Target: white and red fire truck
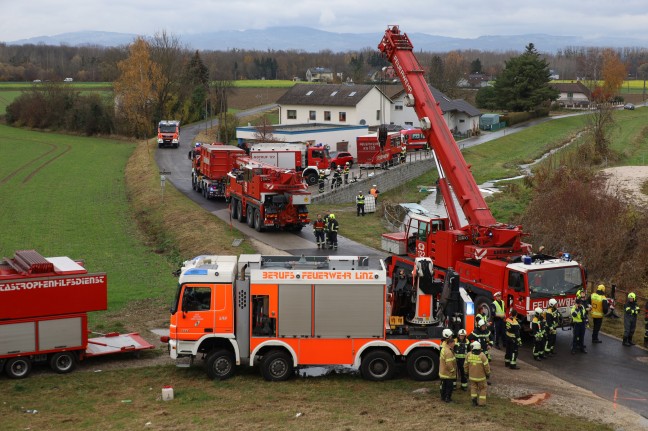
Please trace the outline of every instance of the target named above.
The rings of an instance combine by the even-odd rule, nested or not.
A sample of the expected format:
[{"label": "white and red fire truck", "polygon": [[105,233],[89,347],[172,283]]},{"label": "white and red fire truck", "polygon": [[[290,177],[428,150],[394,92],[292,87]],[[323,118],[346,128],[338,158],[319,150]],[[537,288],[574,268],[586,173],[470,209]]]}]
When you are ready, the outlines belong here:
[{"label": "white and red fire truck", "polygon": [[264,378],[271,381],[287,380],[297,367],[339,365],[358,368],[364,378],[376,381],[387,380],[394,374],[396,363],[404,363],[410,376],[417,380],[433,380],[438,374],[438,361],[443,327],[435,317],[439,304],[436,299],[439,291],[449,292],[445,299],[454,300],[461,326],[470,332],[474,324],[474,306],[465,291],[450,292],[451,287],[432,279],[432,263],[429,258],[417,259],[415,272],[388,280],[383,260],[364,257],[323,256],[311,257],[244,255],[238,256],[200,256],[185,262],[179,273],[178,289],[171,311],[170,334],[161,341],[169,343],[170,356],[181,366],[189,367],[196,358],[203,358],[207,374],[213,379],[224,379],[233,375],[236,365],[258,366]]},{"label": "white and red fire truck", "polygon": [[293,169],[300,172],[305,182],[310,185],[314,185],[318,182],[320,170],[329,170],[332,166],[328,146],[320,145],[310,145],[298,142],[291,143],[279,142],[277,143],[254,143],[249,146],[249,156],[263,163],[287,169]]},{"label": "white and red fire truck", "polygon": [[[387,260],[392,274],[401,268],[408,270],[412,268],[416,257],[430,257],[434,262],[436,275],[442,277],[455,270],[460,278],[460,283],[474,299],[478,309],[491,304],[494,293],[500,292],[508,310],[514,309],[529,322],[536,307],[546,308],[550,298],[556,298],[563,318],[562,325],[571,323],[570,307],[574,304],[577,291],[586,287],[585,270],[566,252],[557,257],[533,252],[530,244],[523,242],[524,233],[522,227],[497,222],[485,201],[459,148],[425,79],[425,72],[414,55],[411,40],[396,26],[389,26],[378,48],[392,64],[406,91],[407,105],[413,107],[419,118],[422,130],[435,156],[440,177],[438,185],[448,214],[448,218],[413,216],[403,232],[383,234],[383,248],[396,254]],[[462,224],[458,211],[463,212],[468,223]],[[453,193],[460,206],[455,208]]]},{"label": "white and red fire truck", "polygon": [[286,169],[260,162],[250,157],[242,156],[236,156],[233,162],[233,171],[228,174],[229,181],[226,192],[226,197],[230,202],[230,209],[232,218],[244,222],[258,231],[262,231],[268,228],[275,228],[285,230],[299,231],[310,222],[308,215],[308,206],[311,202],[311,196],[307,185],[303,183],[301,173],[291,169]]},{"label": "white and red fire truck", "polygon": [[34,362],[48,362],[51,368],[58,373],[69,373],[75,368],[77,361],[87,357],[154,348],[136,333],[126,334],[106,334],[102,337],[88,338],[87,312],[107,309],[107,277],[105,273],[88,273],[82,262],[73,260],[68,257],[44,257],[33,250],[16,251],[14,258],[4,258],[0,263],[0,366],[11,379],[27,378]]}]

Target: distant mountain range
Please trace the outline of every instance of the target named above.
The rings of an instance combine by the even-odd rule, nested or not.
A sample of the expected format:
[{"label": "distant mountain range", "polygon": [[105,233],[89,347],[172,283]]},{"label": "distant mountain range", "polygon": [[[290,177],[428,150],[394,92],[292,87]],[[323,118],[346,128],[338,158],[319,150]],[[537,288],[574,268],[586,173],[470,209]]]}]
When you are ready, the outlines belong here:
[{"label": "distant mountain range", "polygon": [[[225,31],[189,34],[174,34],[191,49],[222,51],[232,49],[257,50],[295,50],[309,52],[317,52],[325,50],[336,52],[356,51],[365,48],[375,49],[382,37],[382,33],[333,33],[306,27],[274,27],[261,30]],[[554,53],[566,47],[648,47],[648,40],[614,37],[585,38],[576,36],[555,36],[543,34],[533,34],[502,36],[483,36],[472,39],[437,36],[421,33],[408,33],[416,51],[445,52],[455,50],[506,51],[522,51],[529,42],[533,43],[540,52]],[[49,36],[42,36],[6,42],[11,45],[29,44],[64,45],[77,46],[84,45],[117,46],[131,43],[137,35],[133,34],[97,31],[82,31]]]}]

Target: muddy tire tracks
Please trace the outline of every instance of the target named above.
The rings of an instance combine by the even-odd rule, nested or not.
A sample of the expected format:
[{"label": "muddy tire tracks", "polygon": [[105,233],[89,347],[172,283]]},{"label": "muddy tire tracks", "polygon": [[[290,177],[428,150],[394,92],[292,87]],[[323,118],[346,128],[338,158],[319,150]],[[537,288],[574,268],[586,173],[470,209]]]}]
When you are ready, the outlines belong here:
[{"label": "muddy tire tracks", "polygon": [[30,181],[40,170],[60,157],[71,150],[71,145],[67,144],[65,145],[65,149],[63,152],[50,156],[62,147],[58,146],[58,145],[46,142],[34,140],[30,140],[30,142],[42,144],[50,148],[49,150],[42,154],[37,155],[11,172],[0,180],[0,186],[5,184],[18,174],[28,169],[40,161],[47,159],[39,165],[31,170],[22,182],[24,184]]}]

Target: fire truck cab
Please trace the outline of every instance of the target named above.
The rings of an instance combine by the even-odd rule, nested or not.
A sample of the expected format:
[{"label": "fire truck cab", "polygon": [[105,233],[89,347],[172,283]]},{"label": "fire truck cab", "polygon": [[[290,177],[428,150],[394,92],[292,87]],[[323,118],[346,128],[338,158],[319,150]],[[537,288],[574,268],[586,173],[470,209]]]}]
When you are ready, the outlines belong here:
[{"label": "fire truck cab", "polygon": [[[359,369],[363,378],[376,381],[387,380],[394,374],[397,361],[405,363],[410,376],[417,380],[432,380],[438,375],[438,359],[444,320],[437,317],[438,293],[446,287],[435,282],[430,276],[431,261],[427,258],[420,260],[414,273],[400,275],[392,280],[387,279],[383,260],[354,256],[324,256],[310,257],[242,255],[237,256],[199,256],[185,263],[179,272],[179,285],[171,313],[169,337],[162,338],[169,343],[170,356],[181,366],[189,367],[198,356],[203,358],[207,374],[213,379],[224,379],[233,375],[236,365],[258,366],[263,377],[270,381],[286,380],[293,374],[296,367],[338,365]],[[474,319],[474,307],[467,293],[457,291],[447,297],[455,301],[454,316],[460,318],[460,326],[471,332]]]}]

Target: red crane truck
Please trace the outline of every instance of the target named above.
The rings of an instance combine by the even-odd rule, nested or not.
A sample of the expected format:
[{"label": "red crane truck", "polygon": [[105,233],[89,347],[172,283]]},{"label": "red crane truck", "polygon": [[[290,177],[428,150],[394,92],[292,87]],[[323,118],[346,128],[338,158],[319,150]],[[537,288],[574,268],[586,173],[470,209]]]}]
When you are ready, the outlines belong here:
[{"label": "red crane truck", "polygon": [[[571,322],[570,308],[575,301],[575,292],[586,287],[585,270],[566,253],[559,257],[532,252],[532,246],[522,241],[524,234],[521,227],[497,222],[488,207],[444,119],[439,106],[433,97],[425,80],[424,69],[415,57],[410,39],[396,26],[389,26],[378,48],[392,64],[407,94],[407,104],[414,107],[425,135],[436,157],[439,176],[439,186],[448,214],[447,218],[412,216],[404,232],[383,235],[383,248],[398,255],[389,258],[390,274],[400,268],[411,268],[415,257],[427,256],[433,259],[436,273],[442,277],[452,269],[459,274],[461,284],[474,299],[478,310],[485,304],[490,305],[494,292],[500,292],[509,310],[515,309],[528,320],[532,318],[534,309],[538,307],[545,309],[550,298],[556,298],[565,326]],[[458,202],[468,223],[462,226],[452,198],[451,186]]]},{"label": "red crane truck", "polygon": [[46,258],[33,250],[15,251],[15,258],[4,258],[0,263],[0,366],[10,378],[18,379],[28,377],[34,362],[48,362],[51,368],[58,373],[69,373],[75,368],[77,361],[88,357],[128,351],[135,351],[154,347],[136,333],[126,334],[107,334],[103,337],[88,338],[87,312],[107,309],[107,277],[105,273],[88,273],[80,261],[75,261],[67,257],[56,257]]},{"label": "red crane truck", "polygon": [[229,183],[226,192],[226,198],[230,203],[231,217],[247,224],[260,232],[268,228],[278,228],[284,230],[300,231],[309,222],[307,205],[311,204],[311,195],[307,185],[303,183],[301,173],[293,170],[266,164],[247,156],[233,157],[233,171],[228,174]]},{"label": "red crane truck", "polygon": [[[268,381],[281,381],[290,378],[296,367],[339,365],[355,367],[365,379],[376,381],[388,380],[393,374],[397,363],[403,363],[412,379],[424,381],[436,379],[443,326],[441,322],[432,318],[436,284],[431,278],[429,258],[417,259],[417,273],[388,285],[386,269],[383,260],[354,256],[323,256],[311,257],[244,255],[239,256],[200,256],[185,262],[179,272],[178,289],[171,311],[169,336],[162,337],[161,341],[168,342],[170,355],[178,366],[188,367],[198,358],[202,358],[209,378],[225,379],[233,375],[237,365],[259,366],[262,376]],[[462,327],[471,332],[474,322],[474,307],[468,295],[460,290],[457,305],[462,311]],[[402,297],[401,307],[394,309],[392,297]]]},{"label": "red crane truck", "polygon": [[380,147],[377,133],[360,136],[356,138],[357,159],[357,163],[360,168],[365,168],[386,167],[398,164],[401,151],[401,142],[399,132],[389,132],[384,148]]},{"label": "red crane truck", "polygon": [[319,177],[319,170],[331,169],[331,159],[328,146],[318,145],[308,145],[304,143],[289,143],[281,142],[279,143],[255,143],[250,146],[249,156],[264,163],[287,169],[293,169],[302,173],[302,176],[308,185],[312,185],[317,184]]},{"label": "red crane truck", "polygon": [[228,184],[228,173],[233,169],[235,157],[245,155],[245,151],[237,147],[215,143],[209,145],[203,144],[195,148],[200,152],[192,158],[192,188],[203,195],[207,199],[220,198],[224,198],[226,194],[226,188]]}]

